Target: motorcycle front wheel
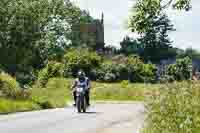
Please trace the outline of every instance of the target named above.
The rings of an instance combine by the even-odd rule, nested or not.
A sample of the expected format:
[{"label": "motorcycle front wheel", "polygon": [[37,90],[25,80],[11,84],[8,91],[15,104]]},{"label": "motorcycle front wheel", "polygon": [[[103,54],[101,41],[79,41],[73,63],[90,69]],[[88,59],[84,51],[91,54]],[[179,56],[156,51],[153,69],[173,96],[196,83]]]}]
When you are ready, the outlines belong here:
[{"label": "motorcycle front wheel", "polygon": [[85,114],[86,110],[86,105],[87,107],[86,102],[86,101],[85,97],[83,97],[82,104],[82,109]]},{"label": "motorcycle front wheel", "polygon": [[81,98],[79,97],[77,97],[76,104],[78,113],[81,113]]}]

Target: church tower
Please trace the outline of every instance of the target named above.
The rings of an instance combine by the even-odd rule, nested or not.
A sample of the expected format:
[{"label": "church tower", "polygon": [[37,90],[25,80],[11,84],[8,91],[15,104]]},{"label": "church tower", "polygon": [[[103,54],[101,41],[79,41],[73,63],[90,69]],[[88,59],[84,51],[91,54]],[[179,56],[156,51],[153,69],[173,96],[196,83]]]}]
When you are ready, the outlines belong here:
[{"label": "church tower", "polygon": [[102,11],[101,20],[101,24],[104,25],[104,13]]},{"label": "church tower", "polygon": [[102,12],[101,17],[101,19],[96,19],[95,21],[95,25],[96,29],[95,27],[96,31],[95,33],[96,35],[96,48],[94,49],[99,50],[103,50],[105,45],[104,38],[104,15]]}]

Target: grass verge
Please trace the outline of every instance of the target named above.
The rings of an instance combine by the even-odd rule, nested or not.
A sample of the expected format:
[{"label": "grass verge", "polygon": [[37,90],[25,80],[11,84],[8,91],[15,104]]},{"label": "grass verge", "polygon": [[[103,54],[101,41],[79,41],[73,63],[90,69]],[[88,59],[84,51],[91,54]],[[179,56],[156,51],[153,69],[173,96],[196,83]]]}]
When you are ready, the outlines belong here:
[{"label": "grass verge", "polygon": [[14,100],[10,99],[0,98],[0,114],[5,114],[15,112],[22,112],[26,111],[37,110],[41,109],[40,106],[37,106],[39,105],[33,102],[28,100],[24,101],[25,100]]},{"label": "grass verge", "polygon": [[150,95],[155,92],[160,85],[146,84],[132,84],[126,83],[125,85],[122,81],[122,83],[113,83],[109,84],[105,83],[100,83],[94,82],[93,85],[92,90],[93,88],[91,96],[93,100],[101,100],[126,101],[144,101],[145,97],[148,95]]},{"label": "grass verge", "polygon": [[195,82],[187,81],[185,82],[169,84],[168,84],[164,86],[159,89],[159,95],[150,97],[147,102],[147,117],[144,130],[143,128],[143,133],[199,133],[200,131],[200,82]]},{"label": "grass verge", "polygon": [[[1,98],[0,103],[0,111],[3,112],[14,112],[27,111],[40,109],[59,108],[65,107],[67,103],[67,101],[73,101],[72,96],[72,94],[70,88],[72,81],[72,79],[59,78],[51,78],[46,85],[46,87],[41,87],[37,84],[33,85],[31,91],[31,95],[29,99],[21,101],[10,100]],[[91,100],[98,101],[143,101],[147,95],[150,95],[155,92],[159,85],[145,84],[131,84],[126,81],[124,81],[120,83],[104,83],[92,82]]]},{"label": "grass verge", "polygon": [[39,104],[43,109],[52,108],[60,108],[66,106],[67,99],[68,100],[69,100],[71,96],[70,87],[70,83],[71,81],[64,78],[51,78],[53,79],[49,79],[48,83],[47,83],[45,88],[42,88],[38,86],[37,85],[33,86],[31,94],[31,98],[34,102]]}]

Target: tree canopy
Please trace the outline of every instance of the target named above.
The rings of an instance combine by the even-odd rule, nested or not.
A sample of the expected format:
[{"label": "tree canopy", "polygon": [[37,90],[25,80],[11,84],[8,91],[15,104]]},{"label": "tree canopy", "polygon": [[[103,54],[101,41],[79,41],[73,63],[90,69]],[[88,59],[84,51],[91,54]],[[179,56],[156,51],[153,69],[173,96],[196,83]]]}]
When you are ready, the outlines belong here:
[{"label": "tree canopy", "polygon": [[169,37],[168,36],[169,32],[173,31],[175,30],[173,25],[165,12],[167,8],[172,7],[179,10],[183,9],[187,11],[191,8],[191,4],[190,0],[170,0],[166,1],[162,0],[137,0],[136,5],[133,7],[132,14],[129,20],[129,27],[131,31],[136,33],[139,34],[139,41],[144,47],[144,52],[143,57],[145,60],[149,60],[157,62],[158,61],[162,59],[173,57],[175,56],[174,50],[173,50],[171,46],[172,42],[171,42]]},{"label": "tree canopy", "polygon": [[[94,20],[85,10],[81,10],[80,8],[76,6],[68,0],[5,0],[1,0],[0,7],[0,59],[1,69],[17,77],[26,77],[24,76],[17,76],[21,74],[26,75],[26,74],[31,75],[35,70],[43,67],[47,62],[47,60],[57,57],[62,56],[68,45],[74,45],[78,43],[75,35],[76,31],[71,27],[87,22]],[[81,43],[78,44],[80,47]]]}]

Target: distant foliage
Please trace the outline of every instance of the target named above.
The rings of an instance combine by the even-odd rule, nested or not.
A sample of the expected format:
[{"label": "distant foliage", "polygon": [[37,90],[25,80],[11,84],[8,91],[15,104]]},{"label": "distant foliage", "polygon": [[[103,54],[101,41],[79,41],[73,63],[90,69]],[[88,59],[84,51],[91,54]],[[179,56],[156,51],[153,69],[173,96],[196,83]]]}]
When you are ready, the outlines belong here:
[{"label": "distant foliage", "polygon": [[143,52],[143,45],[138,42],[138,40],[130,38],[131,37],[126,36],[123,40],[124,41],[120,42],[121,49],[120,47],[120,53],[122,53],[126,55],[136,54],[139,55]]},{"label": "distant foliage", "polygon": [[145,64],[141,61],[139,57],[130,56],[128,59],[128,63],[129,73],[130,77],[129,75],[129,80],[132,82],[154,82],[156,77],[156,72],[157,70],[155,65],[153,64]]},{"label": "distant foliage", "polygon": [[103,63],[99,69],[97,69],[95,73],[96,73],[95,77],[98,81],[109,82],[114,82],[118,80],[119,80],[119,76],[120,76],[119,72],[119,68],[118,65],[114,64],[110,63],[112,62],[106,62],[108,63]]},{"label": "distant foliage", "polygon": [[92,77],[98,81],[109,82],[115,82],[119,81],[128,80],[132,82],[151,82],[155,81],[156,75],[156,66],[152,64],[144,64],[141,59],[137,56],[131,56],[127,57],[122,57],[124,58],[117,61],[116,59],[114,62],[105,62],[100,66],[102,67],[93,70],[92,73]]},{"label": "distant foliage", "polygon": [[145,61],[149,61],[149,60],[155,63],[159,63],[160,61],[161,60],[176,57],[177,53],[176,54],[176,49],[172,47],[172,42],[169,36],[169,33],[175,30],[173,23],[171,21],[168,16],[166,12],[168,9],[172,7],[176,9],[181,10],[182,9],[187,11],[190,9],[191,5],[191,0],[164,0],[166,1],[160,0],[136,0],[133,7],[131,11],[131,16],[129,20],[129,27],[131,31],[132,29],[133,34],[137,34],[138,35],[137,39],[140,45],[142,45],[143,49],[141,54],[139,55],[143,57]]},{"label": "distant foliage", "polygon": [[191,78],[192,68],[192,60],[188,57],[186,57],[182,59],[178,59],[175,64],[172,64],[168,66],[167,70],[167,74],[168,78],[170,78],[172,80],[179,80],[177,81],[183,80],[187,80]]},{"label": "distant foliage", "polygon": [[181,50],[179,49],[178,53],[177,58],[181,58],[190,57],[190,58],[196,60],[194,59],[199,60],[200,58],[200,52],[199,51],[192,48],[188,48],[185,50]]}]

